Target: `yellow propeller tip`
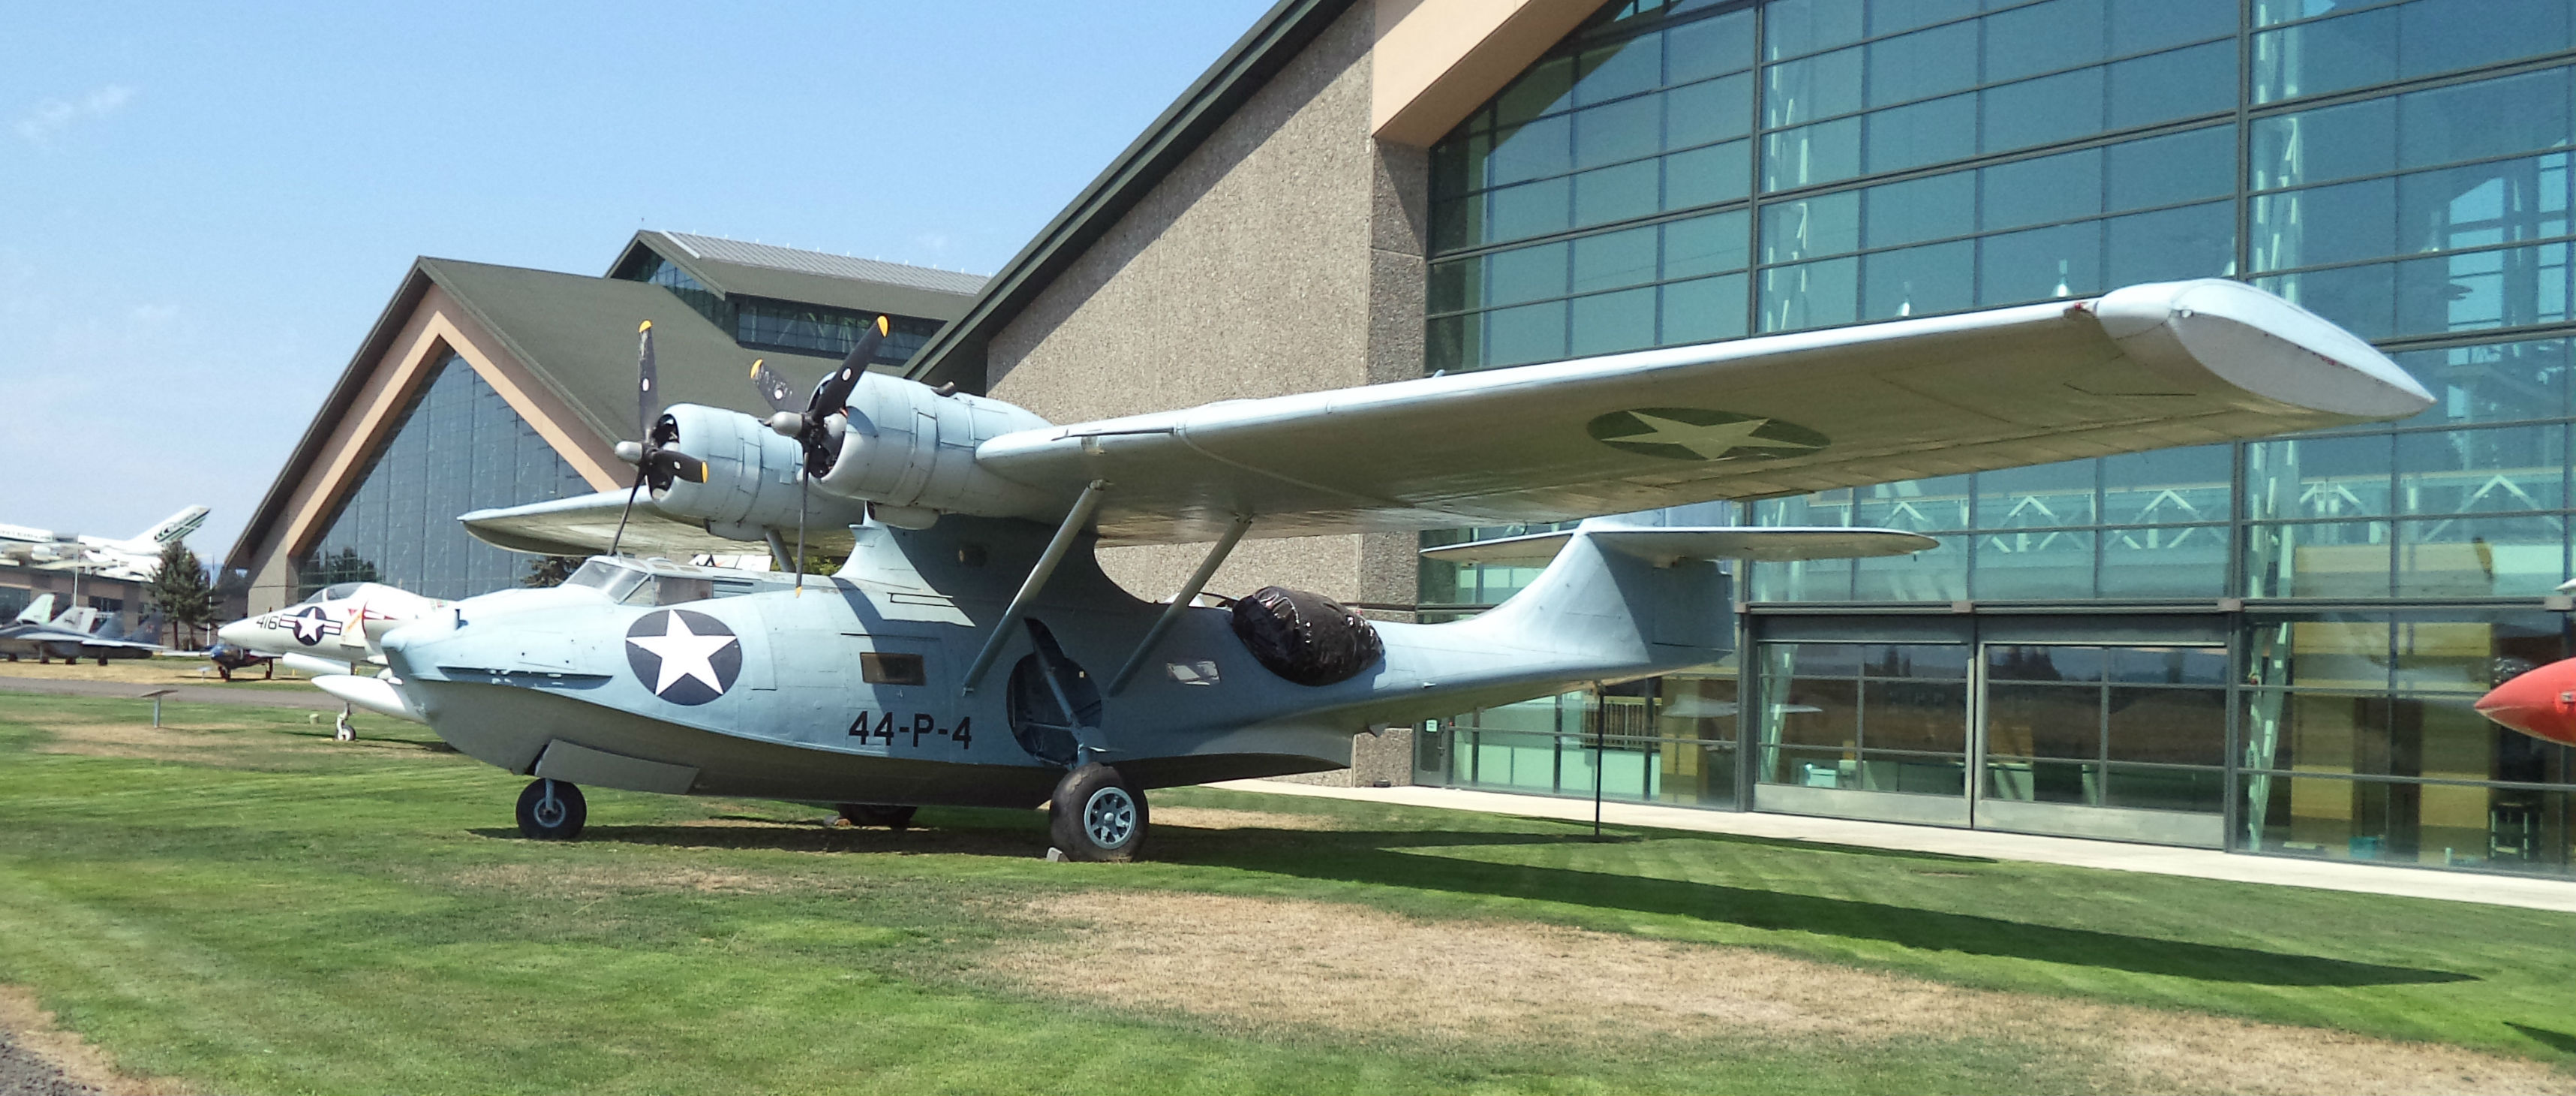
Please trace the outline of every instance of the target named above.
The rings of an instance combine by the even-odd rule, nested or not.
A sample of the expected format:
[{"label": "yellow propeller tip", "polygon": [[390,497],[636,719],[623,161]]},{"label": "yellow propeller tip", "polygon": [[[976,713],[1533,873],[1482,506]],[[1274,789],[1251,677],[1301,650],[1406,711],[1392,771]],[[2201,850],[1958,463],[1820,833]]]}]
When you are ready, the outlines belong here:
[{"label": "yellow propeller tip", "polygon": [[765,359],[756,359],[752,364],[749,371],[749,376],[754,379],[757,379]]},{"label": "yellow propeller tip", "polygon": [[653,326],[651,320],[645,320],[639,326],[639,333],[650,330]]},{"label": "yellow propeller tip", "polygon": [[881,315],[877,318],[876,325],[880,336],[890,334],[888,317]]}]

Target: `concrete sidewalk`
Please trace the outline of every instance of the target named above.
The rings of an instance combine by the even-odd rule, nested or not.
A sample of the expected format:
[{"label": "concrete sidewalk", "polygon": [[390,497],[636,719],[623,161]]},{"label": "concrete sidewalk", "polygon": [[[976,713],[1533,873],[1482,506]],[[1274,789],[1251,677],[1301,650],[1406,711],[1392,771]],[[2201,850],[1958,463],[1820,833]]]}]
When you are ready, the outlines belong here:
[{"label": "concrete sidewalk", "polygon": [[166,700],[175,703],[201,703],[341,712],[346,704],[317,690],[233,689],[219,685],[153,685],[148,683],[0,677],[0,692],[20,692],[110,698],[138,698],[155,689],[172,689]]},{"label": "concrete sidewalk", "polygon": [[[2457,901],[2576,913],[2576,882],[2229,853],[2107,841],[1767,813],[1718,811],[1609,801],[1601,806],[1603,823],[1920,852],[2372,894]],[[1230,790],[1318,797],[1588,822],[1595,808],[1591,801],[1429,787],[1338,788],[1264,780],[1239,780],[1209,785]]]}]

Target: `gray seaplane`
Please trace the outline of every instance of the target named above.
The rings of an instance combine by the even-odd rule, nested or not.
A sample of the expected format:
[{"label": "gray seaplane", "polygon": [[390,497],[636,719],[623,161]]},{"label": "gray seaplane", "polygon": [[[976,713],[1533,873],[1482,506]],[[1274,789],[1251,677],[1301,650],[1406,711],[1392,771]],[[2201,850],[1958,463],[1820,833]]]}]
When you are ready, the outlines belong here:
[{"label": "gray seaplane", "polygon": [[[755,363],[771,419],[692,404],[657,407],[649,327],[644,330],[634,488],[464,516],[475,536],[516,551],[597,553],[560,589],[499,592],[445,606],[382,637],[403,710],[470,756],[533,779],[519,799],[518,822],[532,838],[574,838],[584,826],[583,786],[839,804],[854,821],[902,824],[919,804],[1051,806],[1053,843],[1070,859],[1129,859],[1146,840],[1148,789],[1346,766],[1357,732],[1719,661],[1735,642],[1734,596],[1724,562],[1904,554],[1934,543],[1907,531],[1846,528],[1639,528],[1583,520],[1710,500],[1755,498],[2401,418],[2432,403],[2423,387],[2358,337],[2243,283],[2208,280],[2133,286],[2093,298],[1430,378],[1061,426],[1007,403],[864,371],[872,336],[805,397]],[[1435,626],[1371,621],[1321,596],[1270,587],[1231,601],[1200,596],[1211,575],[1243,539],[1577,522],[1575,528],[1429,550],[1451,560],[1546,566],[1524,591],[1480,617]],[[1205,558],[1168,603],[1140,601],[1106,577],[1092,556],[1097,546],[1208,543]],[[779,560],[803,560],[809,536],[848,557],[835,575],[718,571],[620,554],[731,551],[766,540]]]}]

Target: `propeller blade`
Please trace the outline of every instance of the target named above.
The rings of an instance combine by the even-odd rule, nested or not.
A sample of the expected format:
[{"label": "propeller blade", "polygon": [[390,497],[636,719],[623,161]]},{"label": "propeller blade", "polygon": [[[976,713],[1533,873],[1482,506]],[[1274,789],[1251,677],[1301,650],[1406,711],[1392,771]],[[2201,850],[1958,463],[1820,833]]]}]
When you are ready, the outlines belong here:
[{"label": "propeller blade", "polygon": [[793,412],[803,410],[793,398],[793,387],[784,376],[767,366],[764,359],[753,362],[750,371],[750,379],[773,411]]},{"label": "propeller blade", "polygon": [[660,409],[658,405],[658,382],[651,321],[646,320],[639,327],[639,358],[638,369],[639,385],[638,438],[647,438]]},{"label": "propeller blade", "polygon": [[648,454],[644,463],[652,474],[651,479],[655,487],[665,487],[675,479],[695,483],[704,483],[707,479],[707,466],[703,460],[666,448],[656,448]]},{"label": "propeller blade", "polygon": [[843,411],[861,376],[889,331],[889,319],[881,314],[861,335],[840,367],[818,384],[806,410],[810,422],[818,424],[825,416]]}]

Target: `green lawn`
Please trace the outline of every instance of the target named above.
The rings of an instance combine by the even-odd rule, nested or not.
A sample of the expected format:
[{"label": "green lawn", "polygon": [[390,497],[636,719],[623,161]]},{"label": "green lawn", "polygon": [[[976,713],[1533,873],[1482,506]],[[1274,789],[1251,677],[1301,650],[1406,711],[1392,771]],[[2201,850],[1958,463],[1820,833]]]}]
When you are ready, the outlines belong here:
[{"label": "green lawn", "polygon": [[[1356,903],[1443,922],[1538,921],[1667,939],[1740,945],[1971,986],[2210,1012],[2576,1063],[2576,983],[2565,951],[2576,916],[1634,828],[1597,843],[1568,823],[1194,789],[1157,793],[1156,804],[1335,815],[1337,831],[1160,829],[1155,863],[1050,865],[1036,812],[926,810],[913,834],[714,822],[820,820],[814,807],[590,791],[590,835],[575,845],[521,841],[509,817],[521,780],[436,748],[423,728],[361,717],[362,743],[337,747],[299,711],[169,705],[173,735],[153,737],[133,703],[0,693],[0,982],[21,985],[129,1068],[224,1092],[1135,1091],[2029,1091],[2083,1087],[2086,1066],[1994,1040],[1820,1048],[1718,1040],[1603,1053],[1243,1029],[1172,1014],[1067,1007],[978,974],[978,957],[1051,929],[1013,914],[1015,899],[1063,890],[1180,890]],[[619,885],[616,880],[749,880],[711,888]]]}]

